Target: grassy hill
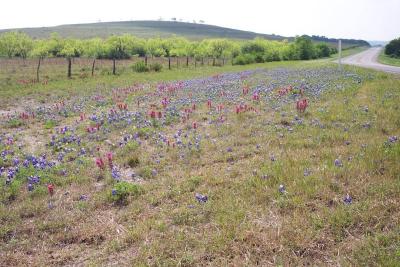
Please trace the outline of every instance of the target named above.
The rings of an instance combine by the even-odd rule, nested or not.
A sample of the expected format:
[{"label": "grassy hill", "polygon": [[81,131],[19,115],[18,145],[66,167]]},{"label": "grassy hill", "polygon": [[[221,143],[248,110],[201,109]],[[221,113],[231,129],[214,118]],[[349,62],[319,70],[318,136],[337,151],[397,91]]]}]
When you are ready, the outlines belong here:
[{"label": "grassy hill", "polygon": [[[63,25],[52,27],[28,28],[17,29],[18,30],[26,33],[32,37],[37,38],[47,38],[51,33],[56,32],[65,37],[83,38],[100,37],[106,37],[113,34],[121,34],[128,33],[140,37],[146,38],[158,36],[163,37],[168,37],[174,35],[183,36],[190,39],[219,38],[244,39],[252,39],[256,37],[260,37],[272,40],[279,40],[288,39],[292,41],[293,37],[287,37],[271,34],[264,34],[228,28],[211,25],[182,22],[168,21],[123,21],[119,22],[105,22],[82,24],[77,24]],[[342,41],[344,46],[362,46],[369,45],[366,41],[347,39]],[[325,37],[316,36],[312,36],[313,40],[318,42],[323,41],[336,43],[338,39],[329,39]],[[9,29],[5,30],[0,30],[0,33],[5,31],[16,30],[16,29]]]}]

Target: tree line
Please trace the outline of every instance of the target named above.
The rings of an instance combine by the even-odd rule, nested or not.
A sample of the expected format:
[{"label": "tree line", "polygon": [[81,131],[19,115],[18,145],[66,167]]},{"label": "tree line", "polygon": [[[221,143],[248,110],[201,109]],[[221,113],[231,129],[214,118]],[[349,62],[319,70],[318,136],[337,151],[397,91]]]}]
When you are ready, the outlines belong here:
[{"label": "tree line", "polygon": [[128,34],[111,36],[106,39],[97,38],[81,40],[82,39],[62,38],[56,33],[52,34],[50,38],[34,40],[24,33],[20,32],[7,32],[0,35],[0,57],[37,58],[37,81],[39,81],[40,66],[43,59],[51,57],[61,57],[66,59],[67,65],[67,77],[71,77],[73,58],[83,57],[92,59],[91,75],[94,74],[96,59],[109,59],[113,61],[112,73],[116,75],[116,65],[118,60],[131,58],[136,56],[145,58],[143,63],[147,66],[147,57],[168,57],[168,68],[171,69],[171,57],[186,57],[186,65],[189,65],[189,58],[194,58],[195,63],[199,62],[204,65],[204,58],[211,58],[214,66],[225,62],[229,59],[234,64],[245,64],[287,60],[305,60],[326,57],[337,52],[336,48],[331,47],[324,43],[314,43],[309,36],[297,36],[294,42],[282,41],[274,41],[257,38],[253,40],[205,39],[201,41],[191,41],[182,37],[158,38],[142,39]]}]

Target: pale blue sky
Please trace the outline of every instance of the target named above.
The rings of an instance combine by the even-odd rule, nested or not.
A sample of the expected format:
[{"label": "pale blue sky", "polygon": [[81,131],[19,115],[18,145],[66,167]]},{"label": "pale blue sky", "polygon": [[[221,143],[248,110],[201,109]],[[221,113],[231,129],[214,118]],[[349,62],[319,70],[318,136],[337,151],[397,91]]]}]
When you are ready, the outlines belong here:
[{"label": "pale blue sky", "polygon": [[286,36],[305,34],[324,35],[329,37],[344,38],[353,38],[369,40],[389,40],[400,36],[400,0],[258,0],[199,0],[195,1],[189,0],[110,0],[104,1],[96,0],[2,0],[0,14],[0,29],[10,28],[52,26],[56,25],[102,21],[137,20],[169,19],[173,17],[180,18],[184,21],[203,20],[208,24],[223,26],[262,33],[273,33]]}]

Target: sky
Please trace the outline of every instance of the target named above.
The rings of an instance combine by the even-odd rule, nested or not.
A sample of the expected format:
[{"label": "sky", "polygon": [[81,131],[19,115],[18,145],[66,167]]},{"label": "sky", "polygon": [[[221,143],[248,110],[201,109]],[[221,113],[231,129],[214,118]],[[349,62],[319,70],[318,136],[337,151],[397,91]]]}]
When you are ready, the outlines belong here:
[{"label": "sky", "polygon": [[146,0],[142,1],[132,0],[38,0],[2,0],[0,7],[0,29],[53,26],[64,24],[85,23],[104,21],[151,20],[163,19],[168,20],[174,17],[183,21],[204,20],[206,24],[209,24],[261,33],[291,36],[306,34],[311,35],[321,35],[333,38],[348,38],[385,41],[400,37],[400,0],[257,0],[195,0]]}]

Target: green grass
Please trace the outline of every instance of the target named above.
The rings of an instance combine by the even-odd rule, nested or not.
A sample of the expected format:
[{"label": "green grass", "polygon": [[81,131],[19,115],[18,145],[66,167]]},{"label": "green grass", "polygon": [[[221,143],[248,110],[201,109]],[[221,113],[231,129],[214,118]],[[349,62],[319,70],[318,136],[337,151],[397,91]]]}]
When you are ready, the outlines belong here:
[{"label": "green grass", "polygon": [[[175,149],[162,150],[163,156],[157,165],[152,158],[157,150],[151,139],[141,147],[133,142],[116,154],[115,161],[121,165],[133,158],[139,175],[144,178],[139,185],[121,184],[123,195],[113,197],[110,193],[115,185],[107,174],[98,181],[98,171],[89,160],[77,169],[75,165],[64,164],[59,168],[67,168],[70,174],[65,177],[52,173],[42,178],[52,179],[56,185],[53,210],[47,207],[49,198],[44,190],[31,197],[21,183],[24,173],[9,190],[0,184],[0,194],[3,199],[12,195],[14,200],[0,202],[0,266],[80,265],[95,266],[113,265],[146,266],[301,266],[305,265],[318,266],[334,265],[349,266],[400,266],[400,143],[385,144],[389,136],[400,135],[400,119],[398,115],[400,99],[400,80],[394,76],[373,71],[344,66],[365,78],[362,83],[351,83],[341,90],[330,90],[312,101],[305,114],[297,114],[294,105],[286,104],[277,112],[268,107],[259,113],[227,114],[227,123],[220,126],[204,124],[197,130],[204,136],[208,135],[219,142],[205,141],[199,153],[194,153],[181,160]],[[36,85],[31,88],[4,88],[1,95],[17,102],[12,90],[19,96],[29,94],[32,99],[43,98],[48,101],[63,96],[91,94],[97,89],[104,90],[137,82],[150,82],[201,77],[223,72],[259,68],[326,68],[334,65],[326,62],[280,62],[245,66],[206,67],[140,74],[125,71],[116,77],[104,76],[82,80],[78,79],[54,81],[47,86]],[[188,126],[184,123],[177,123],[161,129],[150,126],[139,131],[142,136],[155,132],[173,133]],[[199,106],[190,119],[201,122],[203,117],[212,117],[204,105]],[[111,142],[120,138],[122,131],[130,133],[137,131],[128,127],[111,133]],[[197,203],[194,197],[196,191],[209,196],[209,201],[204,204]],[[353,198],[352,205],[344,205],[342,199],[348,192]],[[24,135],[38,126],[33,123],[26,126]],[[278,190],[280,183],[285,185],[287,193],[282,195]],[[334,164],[335,158],[341,158],[343,166],[337,168]],[[39,124],[41,128],[53,127],[53,122]],[[295,115],[304,121],[301,125],[293,122]],[[74,122],[76,118],[66,118],[59,124]],[[89,199],[84,202],[77,199],[84,193]],[[224,154],[228,146],[233,148],[231,155]],[[104,150],[112,146],[97,142]],[[361,127],[367,121],[371,122],[371,128]],[[304,176],[304,169],[310,169],[310,175]],[[271,153],[277,157],[275,161],[270,161]],[[153,167],[158,169],[157,175],[152,174]],[[287,131],[287,126],[293,128],[292,132]]]},{"label": "green grass", "polygon": [[385,54],[384,53],[383,49],[378,58],[378,62],[379,62],[383,64],[395,66],[400,67],[400,59],[398,58],[394,58],[389,56]]},{"label": "green grass", "polygon": [[14,71],[16,68],[23,70],[22,61],[18,61],[15,66],[11,66],[0,71],[0,107],[6,107],[10,104],[14,104],[14,100],[21,97],[41,103],[58,98],[64,98],[68,99],[74,96],[91,94],[94,90],[101,92],[110,88],[128,86],[134,83],[168,81],[205,77],[227,72],[235,72],[249,69],[260,68],[293,67],[300,66],[305,63],[301,61],[297,61],[264,63],[240,66],[234,66],[227,64],[222,67],[217,67],[207,66],[212,63],[206,61],[204,66],[199,65],[195,68],[192,62],[189,68],[184,66],[181,58],[180,68],[176,68],[176,62],[171,70],[164,68],[161,72],[137,73],[132,70],[126,62],[117,63],[117,76],[110,75],[111,66],[103,65],[97,70],[94,78],[87,74],[87,78],[81,78],[81,73],[88,74],[91,69],[82,68],[80,63],[79,66],[73,65],[73,75],[72,79],[66,79],[66,65],[60,64],[52,65],[48,65],[42,69],[42,81],[46,76],[49,82],[45,85],[36,83],[27,85],[22,85],[16,82],[21,79],[28,80],[34,79],[35,75],[33,68],[35,61],[26,61],[26,71]]},{"label": "green grass", "polygon": [[[351,55],[359,53],[369,48],[370,47],[355,47],[357,48],[353,48],[342,50],[342,57],[346,57]],[[334,57],[337,58],[338,56],[338,54],[335,54]]]},{"label": "green grass", "polygon": [[[356,54],[361,52],[369,48],[370,47],[358,47],[354,48],[346,49],[342,50],[342,58]],[[339,56],[338,53],[337,54],[333,54],[330,58],[332,59],[337,60]]]}]

